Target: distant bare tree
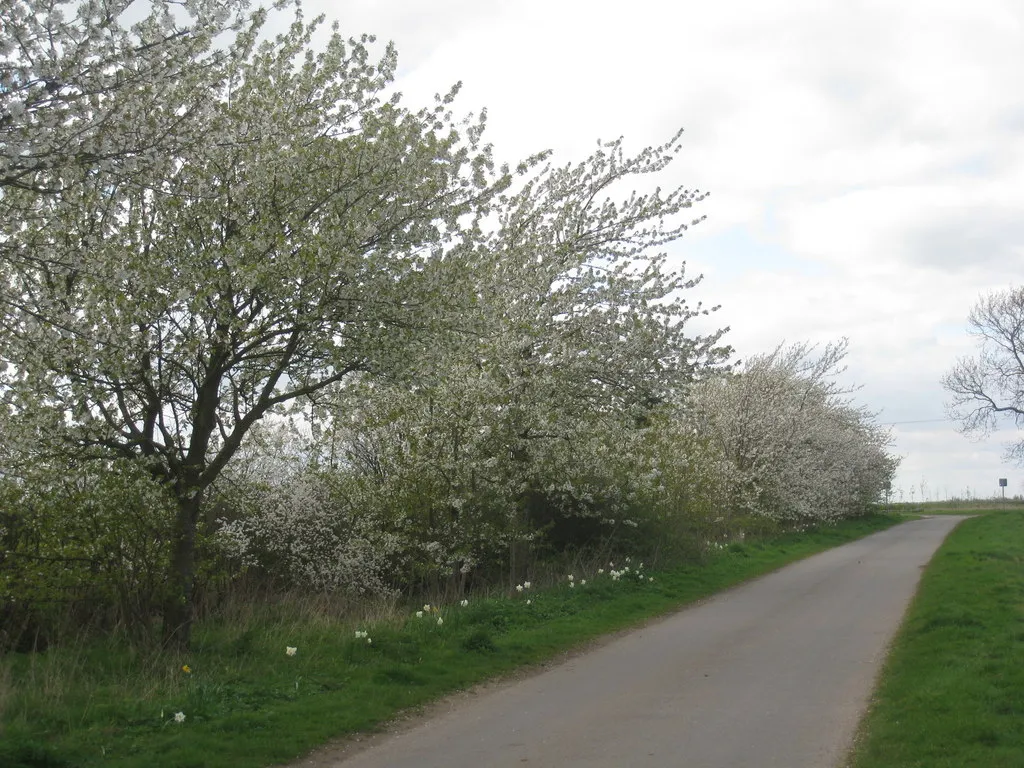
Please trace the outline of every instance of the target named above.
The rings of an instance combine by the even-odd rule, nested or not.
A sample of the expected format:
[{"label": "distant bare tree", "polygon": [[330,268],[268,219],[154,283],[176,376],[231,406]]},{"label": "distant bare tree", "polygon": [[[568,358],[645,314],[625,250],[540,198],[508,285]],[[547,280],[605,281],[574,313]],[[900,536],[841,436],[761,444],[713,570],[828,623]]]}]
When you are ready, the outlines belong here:
[{"label": "distant bare tree", "polygon": [[[968,316],[969,332],[980,341],[980,352],[976,358],[961,358],[942,381],[942,385],[953,397],[947,404],[948,413],[959,422],[961,431],[967,435],[986,436],[1008,421],[1020,429],[1024,426],[1024,285],[982,297]],[[1024,438],[1008,444],[1005,459],[1018,464],[1024,464]]]}]

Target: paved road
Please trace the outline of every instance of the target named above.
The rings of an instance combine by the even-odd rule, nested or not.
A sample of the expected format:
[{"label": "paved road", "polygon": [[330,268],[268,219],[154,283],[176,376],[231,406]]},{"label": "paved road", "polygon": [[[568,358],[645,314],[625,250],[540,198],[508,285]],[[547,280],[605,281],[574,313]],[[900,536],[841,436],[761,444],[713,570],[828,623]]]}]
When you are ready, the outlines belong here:
[{"label": "paved road", "polygon": [[960,517],[944,516],[913,521],[813,557],[634,632],[533,677],[478,694],[455,698],[447,709],[362,751],[319,754],[314,764],[342,768],[552,768],[559,767],[616,768],[684,766],[690,768],[833,768],[843,761],[888,644],[915,589],[922,568]]}]

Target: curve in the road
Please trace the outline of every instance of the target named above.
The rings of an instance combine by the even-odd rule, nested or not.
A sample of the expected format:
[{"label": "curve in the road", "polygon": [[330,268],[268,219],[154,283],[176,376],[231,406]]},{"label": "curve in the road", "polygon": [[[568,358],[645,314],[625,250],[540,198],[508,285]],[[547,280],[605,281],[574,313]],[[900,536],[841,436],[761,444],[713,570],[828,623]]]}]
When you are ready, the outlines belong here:
[{"label": "curve in the road", "polygon": [[806,559],[634,632],[550,670],[496,690],[452,700],[451,708],[359,752],[320,753],[302,764],[342,768],[560,768],[564,767],[615,768],[684,766],[690,768],[831,768],[839,764],[848,750],[887,647],[914,592],[922,568],[961,517],[945,516],[912,521]]}]

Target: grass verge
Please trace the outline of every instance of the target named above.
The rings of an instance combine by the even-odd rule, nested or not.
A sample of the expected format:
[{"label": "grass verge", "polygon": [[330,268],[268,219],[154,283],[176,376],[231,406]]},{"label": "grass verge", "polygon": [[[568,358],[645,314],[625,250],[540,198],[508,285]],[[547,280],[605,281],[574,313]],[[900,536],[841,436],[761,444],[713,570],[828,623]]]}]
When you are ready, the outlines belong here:
[{"label": "grass verge", "polygon": [[963,768],[967,766],[1018,768],[1024,765],[1024,569],[1024,512],[995,512],[962,522],[939,549],[923,576],[920,587],[890,653],[869,712],[861,726],[850,765],[856,768]]},{"label": "grass verge", "polygon": [[731,544],[703,563],[646,574],[639,564],[617,563],[625,573],[613,579],[610,566],[602,573],[578,573],[554,587],[430,609],[359,625],[344,616],[295,617],[283,607],[243,622],[208,623],[197,627],[193,652],[184,657],[147,652],[117,638],[53,649],[37,654],[11,654],[0,661],[0,763],[7,768],[86,768],[92,766],[167,768],[255,767],[292,760],[332,738],[374,728],[403,709],[419,706],[460,688],[551,658],[596,637],[673,610],[804,557],[891,526],[902,518],[879,515],[763,541]]}]

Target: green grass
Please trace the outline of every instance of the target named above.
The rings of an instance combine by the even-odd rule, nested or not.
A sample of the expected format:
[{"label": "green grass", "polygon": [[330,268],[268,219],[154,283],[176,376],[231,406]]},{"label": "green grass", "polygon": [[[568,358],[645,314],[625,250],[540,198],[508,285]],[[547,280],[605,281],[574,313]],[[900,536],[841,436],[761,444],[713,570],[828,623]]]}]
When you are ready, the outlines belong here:
[{"label": "green grass", "polygon": [[944,543],[923,575],[922,582],[887,661],[870,712],[862,723],[851,765],[857,768],[908,768],[913,765],[930,768],[1020,768],[1024,763],[1024,519],[1021,511],[995,512],[963,522]]},{"label": "green grass", "polygon": [[[486,679],[547,660],[603,634],[634,625],[801,558],[893,525],[900,517],[875,516],[765,541],[732,544],[703,563],[613,581],[609,575],[575,573],[575,589],[565,581],[550,588],[488,599],[470,599],[469,606],[450,605],[417,619],[410,609],[372,623],[355,624],[349,616],[305,611],[285,603],[230,622],[204,623],[197,628],[193,652],[182,657],[143,651],[120,639],[80,643],[36,654],[10,654],[0,661],[0,762],[6,768],[92,766],[188,768],[192,766],[254,767],[292,760],[330,739],[376,727],[398,713]],[[356,629],[368,631],[372,644],[354,636]],[[186,714],[182,724],[172,720],[175,712]],[[294,656],[285,655],[286,645],[298,648]]]},{"label": "green grass", "polygon": [[946,514],[956,515],[961,514],[975,515],[998,511],[1024,511],[1024,502],[1008,499],[1004,502],[997,500],[988,499],[971,501],[953,500],[935,502],[901,503],[894,503],[888,506],[893,512],[906,514],[910,513],[931,515]]}]

